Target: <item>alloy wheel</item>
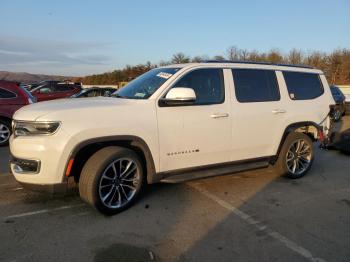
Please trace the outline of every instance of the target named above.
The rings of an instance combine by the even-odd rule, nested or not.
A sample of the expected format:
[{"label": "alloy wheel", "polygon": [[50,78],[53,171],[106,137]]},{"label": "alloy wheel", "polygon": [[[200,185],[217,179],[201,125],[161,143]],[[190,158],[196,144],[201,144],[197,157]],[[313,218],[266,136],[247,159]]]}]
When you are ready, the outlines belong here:
[{"label": "alloy wheel", "polygon": [[141,177],[136,162],[131,159],[127,158],[122,158],[115,160],[110,164],[109,164],[101,176],[98,189],[101,202],[107,207],[113,209],[121,208],[130,202],[134,197],[138,191],[141,185]]},{"label": "alloy wheel", "polygon": [[8,141],[10,136],[10,129],[4,124],[0,124],[0,144],[4,143]]},{"label": "alloy wheel", "polygon": [[302,139],[298,139],[292,143],[287,152],[286,159],[286,165],[288,169],[289,172],[295,175],[300,175],[306,171],[309,167],[312,159],[312,151],[311,147],[308,142]]}]

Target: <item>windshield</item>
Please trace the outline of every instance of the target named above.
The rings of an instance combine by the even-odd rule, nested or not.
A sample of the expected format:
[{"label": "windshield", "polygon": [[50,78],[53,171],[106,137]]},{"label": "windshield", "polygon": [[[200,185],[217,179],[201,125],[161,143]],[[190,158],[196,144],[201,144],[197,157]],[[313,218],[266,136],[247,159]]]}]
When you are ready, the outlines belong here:
[{"label": "windshield", "polygon": [[116,97],[134,99],[147,99],[163,84],[173,75],[181,68],[157,68],[151,70],[132,81],[124,87],[112,94],[112,96]]},{"label": "windshield", "polygon": [[89,91],[91,89],[84,89],[79,92],[71,96],[73,98],[75,98],[80,96]]}]

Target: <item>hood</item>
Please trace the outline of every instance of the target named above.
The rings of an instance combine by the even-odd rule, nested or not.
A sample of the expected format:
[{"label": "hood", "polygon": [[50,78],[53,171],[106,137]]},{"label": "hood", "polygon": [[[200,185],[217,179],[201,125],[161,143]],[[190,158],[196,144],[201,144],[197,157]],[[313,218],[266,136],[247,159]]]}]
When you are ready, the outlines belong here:
[{"label": "hood", "polygon": [[[53,113],[64,116],[63,115],[67,116],[74,111],[88,111],[92,110],[96,112],[96,111],[117,106],[122,106],[134,104],[138,102],[139,100],[124,99],[107,97],[98,97],[94,98],[75,98],[61,99],[43,102],[36,103],[22,107],[21,109],[16,112],[13,118],[17,120],[25,120],[32,121],[44,118],[48,115]],[[54,120],[61,120],[59,119],[51,119]]]}]

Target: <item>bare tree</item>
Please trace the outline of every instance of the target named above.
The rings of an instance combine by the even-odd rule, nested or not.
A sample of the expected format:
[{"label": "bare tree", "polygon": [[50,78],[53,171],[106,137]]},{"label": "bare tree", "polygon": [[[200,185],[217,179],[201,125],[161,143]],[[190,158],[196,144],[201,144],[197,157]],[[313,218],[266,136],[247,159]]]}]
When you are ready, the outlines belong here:
[{"label": "bare tree", "polygon": [[290,49],[287,59],[289,63],[297,65],[301,65],[303,62],[303,55],[302,51],[294,48],[291,51]]},{"label": "bare tree", "polygon": [[239,60],[243,61],[247,61],[249,56],[249,51],[245,49],[241,49],[239,55]]},{"label": "bare tree", "polygon": [[232,61],[239,60],[240,56],[240,48],[239,50],[236,46],[232,46],[228,48],[226,52],[227,54],[227,58]]},{"label": "bare tree", "polygon": [[183,53],[181,51],[180,53],[174,54],[171,61],[173,61],[171,62],[175,64],[188,63],[190,60],[190,58]]},{"label": "bare tree", "polygon": [[200,56],[194,56],[191,60],[191,62],[195,63],[199,63],[205,60]]},{"label": "bare tree", "polygon": [[277,49],[271,49],[268,53],[266,59],[267,57],[267,61],[273,63],[280,63],[284,61],[282,53]]}]

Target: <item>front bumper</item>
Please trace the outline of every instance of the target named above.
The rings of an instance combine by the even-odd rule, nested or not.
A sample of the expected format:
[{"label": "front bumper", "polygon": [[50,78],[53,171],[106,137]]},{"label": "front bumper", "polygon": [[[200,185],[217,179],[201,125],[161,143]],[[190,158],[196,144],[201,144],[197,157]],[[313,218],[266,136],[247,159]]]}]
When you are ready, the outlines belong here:
[{"label": "front bumper", "polygon": [[66,193],[72,189],[68,187],[68,183],[67,182],[63,183],[53,184],[32,184],[19,182],[23,187],[23,188],[27,189],[31,191],[41,192],[53,194],[62,193]]},{"label": "front bumper", "polygon": [[[15,137],[12,135],[10,139],[10,147],[11,161],[10,166],[11,172],[18,182],[25,184],[46,185],[57,185],[66,183],[67,178],[65,175],[66,164],[70,156],[71,148],[74,144],[69,135],[61,128],[59,132],[51,136]],[[57,186],[52,186],[53,188],[57,188]]]},{"label": "front bumper", "polygon": [[47,193],[53,194],[60,193],[66,193],[74,191],[74,189],[78,188],[77,184],[75,182],[74,177],[72,177],[64,178],[62,182],[58,183],[49,184],[45,184],[33,183],[23,182],[16,178],[20,175],[34,175],[40,172],[40,160],[38,163],[38,172],[25,172],[23,173],[13,172],[14,168],[14,165],[17,165],[27,161],[23,159],[19,159],[14,157],[10,154],[9,167],[11,174],[15,176],[18,183],[22,185],[25,189],[32,191]]}]

